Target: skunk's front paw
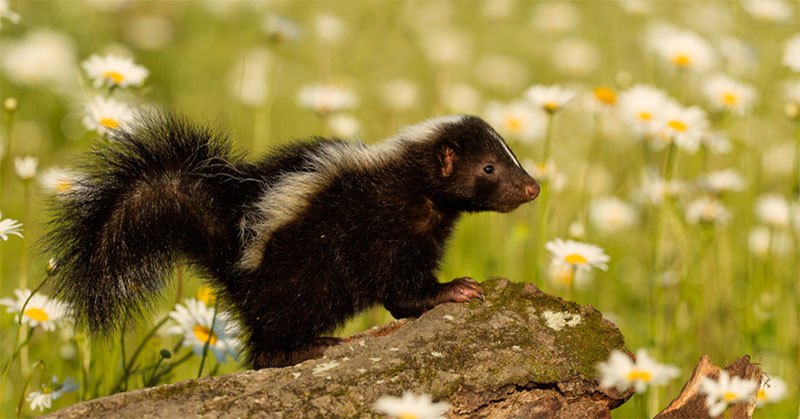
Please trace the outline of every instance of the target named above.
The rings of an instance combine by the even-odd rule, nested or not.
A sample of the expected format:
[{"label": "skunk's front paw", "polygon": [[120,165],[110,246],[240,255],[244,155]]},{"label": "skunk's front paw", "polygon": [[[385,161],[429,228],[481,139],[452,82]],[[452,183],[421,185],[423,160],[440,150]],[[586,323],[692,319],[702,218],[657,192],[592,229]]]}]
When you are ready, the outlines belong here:
[{"label": "skunk's front paw", "polygon": [[456,278],[448,284],[442,284],[442,288],[437,298],[437,304],[448,302],[466,302],[477,298],[483,300],[485,295],[484,292],[478,283],[473,279],[469,277]]}]

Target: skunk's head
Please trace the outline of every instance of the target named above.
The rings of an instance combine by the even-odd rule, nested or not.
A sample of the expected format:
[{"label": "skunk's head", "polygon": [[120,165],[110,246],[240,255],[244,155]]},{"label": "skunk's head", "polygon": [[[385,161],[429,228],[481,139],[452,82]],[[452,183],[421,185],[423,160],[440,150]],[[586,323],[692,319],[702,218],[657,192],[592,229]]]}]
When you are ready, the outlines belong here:
[{"label": "skunk's head", "polygon": [[521,205],[535,199],[540,191],[539,185],[522,167],[514,154],[502,138],[488,123],[477,117],[464,115],[439,118],[424,123],[419,126],[427,128],[429,161],[434,169],[431,180],[437,199],[459,210],[466,211],[490,211],[509,212]]}]

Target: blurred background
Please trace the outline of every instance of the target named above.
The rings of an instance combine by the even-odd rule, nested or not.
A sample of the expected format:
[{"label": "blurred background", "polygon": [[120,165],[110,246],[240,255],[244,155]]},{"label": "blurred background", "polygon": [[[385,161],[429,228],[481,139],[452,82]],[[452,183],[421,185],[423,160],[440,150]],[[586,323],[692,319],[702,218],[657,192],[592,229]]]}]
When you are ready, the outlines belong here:
[{"label": "blurred background", "polygon": [[[78,155],[104,144],[103,111],[114,115],[120,125],[138,108],[155,106],[176,111],[230,133],[239,149],[254,158],[290,140],[322,135],[377,142],[406,125],[442,114],[467,113],[482,116],[497,128],[529,171],[546,186],[540,199],[510,214],[480,214],[465,216],[451,242],[439,277],[443,282],[458,276],[505,276],[597,308],[623,331],[629,349],[646,348],[657,360],[679,367],[682,376],[614,411],[621,418],[661,409],[677,394],[701,354],[721,365],[747,353],[770,374],[788,383],[785,399],[757,409],[756,417],[797,417],[800,370],[800,208],[797,192],[800,132],[800,61],[790,44],[800,29],[800,2],[786,0],[702,1],[344,1],[0,1],[0,98],[4,105],[0,143],[0,219],[21,222],[21,233],[0,242],[0,297],[15,299],[15,289],[35,289],[47,276],[48,255],[35,251],[47,220],[46,202]],[[52,394],[53,409],[118,390],[196,377],[202,362],[208,376],[242,369],[230,358],[187,356],[186,340],[165,331],[176,316],[154,331],[153,326],[185,298],[197,298],[212,307],[200,280],[180,269],[160,312],[129,330],[122,342],[92,342],[64,321],[49,331],[31,324],[19,326],[11,301],[0,315],[3,380],[1,416],[33,414],[31,391]],[[610,259],[605,270],[556,264],[544,244],[559,237],[598,245]],[[94,55],[125,57],[148,72],[142,82],[123,87],[96,82],[84,63]],[[392,319],[378,307],[353,320],[337,333],[348,335]],[[559,87],[561,97],[541,100],[539,85]],[[66,393],[65,377],[74,377],[79,389]],[[663,126],[681,131],[664,135]]]}]

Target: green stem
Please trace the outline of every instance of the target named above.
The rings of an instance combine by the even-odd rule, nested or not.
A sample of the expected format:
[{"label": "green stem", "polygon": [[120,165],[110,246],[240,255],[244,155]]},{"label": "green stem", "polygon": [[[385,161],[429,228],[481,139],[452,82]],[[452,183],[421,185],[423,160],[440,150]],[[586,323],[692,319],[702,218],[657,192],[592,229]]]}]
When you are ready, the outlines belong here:
[{"label": "green stem", "polygon": [[[6,115],[5,133],[6,143],[4,144],[0,143],[0,213],[2,213],[2,207],[5,188],[5,182],[8,177],[6,174],[10,170],[9,168],[11,160],[12,148],[12,130],[15,110],[7,110]],[[2,258],[3,252],[0,252],[0,296],[2,296],[3,283],[2,279],[6,277],[3,274],[3,267]]]},{"label": "green stem", "polygon": [[214,313],[212,319],[209,335],[204,345],[200,364],[197,377],[198,378],[202,377],[202,374],[206,358],[210,347],[210,343],[212,339],[215,336],[214,329],[217,317],[218,309],[218,305],[219,299],[216,299],[215,302]]},{"label": "green stem", "polygon": [[127,391],[129,387],[128,386],[129,372],[126,367],[125,358],[126,358],[125,351],[125,322],[123,321],[120,333],[121,360],[122,364],[123,372],[123,377],[124,391]]},{"label": "green stem", "polygon": [[553,129],[554,121],[554,112],[547,112],[547,121],[545,139],[543,147],[542,158],[541,163],[546,165],[549,158],[552,139],[554,128]]},{"label": "green stem", "polygon": [[601,141],[602,129],[601,120],[601,115],[598,111],[594,116],[593,135],[592,135],[590,147],[580,186],[579,212],[580,210],[583,215],[581,219],[585,226],[587,225],[586,218],[586,207],[588,196],[588,191],[587,187],[588,179],[592,162],[595,160],[598,152],[598,147]]},{"label": "green stem", "polygon": [[537,268],[539,275],[546,277],[547,273],[546,253],[544,248],[547,238],[546,229],[548,225],[548,203],[550,194],[549,185],[549,179],[546,179],[541,182],[541,191],[539,201],[539,207],[540,211],[539,218],[539,224],[537,232],[538,238],[538,242],[536,251],[537,255]]},{"label": "green stem", "polygon": [[673,139],[670,143],[667,150],[666,162],[665,163],[663,177],[664,181],[667,182],[671,181],[673,176],[675,157],[674,158],[676,146]]},{"label": "green stem", "polygon": [[164,325],[168,321],[169,317],[167,316],[160,320],[148,333],[142,340],[136,349],[128,362],[124,367],[123,374],[113,388],[111,393],[115,393],[122,390],[122,387],[126,380],[133,370],[135,362],[149,340],[154,336],[158,329]]},{"label": "green stem", "polygon": [[[21,328],[17,329],[17,335],[14,340],[15,344],[11,357],[9,358],[4,367],[2,377],[0,377],[0,395],[4,395],[6,387],[7,379],[11,366],[16,358],[19,356],[21,348],[26,346],[29,342],[33,334],[33,329],[28,329],[27,336],[23,342],[19,342],[19,335]],[[0,397],[0,411],[3,411],[4,403],[2,397]]]},{"label": "green stem", "polygon": [[180,358],[174,362],[169,364],[152,379],[154,383],[158,383],[160,379],[171,372],[175,368],[189,359],[195,354],[191,351],[187,352],[182,358]]},{"label": "green stem", "polygon": [[17,418],[21,418],[24,411],[24,405],[27,388],[33,376],[33,371],[37,366],[41,365],[43,369],[42,370],[42,380],[46,380],[46,366],[43,360],[38,360],[32,367],[31,371],[26,380],[22,388],[19,402],[17,406],[16,412]]},{"label": "green stem", "polygon": [[[30,230],[23,235],[22,242],[22,246],[20,260],[19,285],[20,289],[28,289],[28,242],[30,235]],[[25,225],[31,225],[30,221],[30,180],[23,180],[23,196],[24,200],[23,207],[23,221]]]}]

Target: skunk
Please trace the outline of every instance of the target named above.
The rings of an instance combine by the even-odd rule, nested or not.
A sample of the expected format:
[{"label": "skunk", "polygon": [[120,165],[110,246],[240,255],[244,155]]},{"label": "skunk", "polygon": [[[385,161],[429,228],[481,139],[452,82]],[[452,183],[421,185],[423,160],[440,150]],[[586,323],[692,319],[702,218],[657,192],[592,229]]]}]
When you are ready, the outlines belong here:
[{"label": "skunk", "polygon": [[406,128],[376,145],[322,138],[296,142],[273,151],[258,161],[250,162],[233,152],[225,135],[166,112],[146,115],[129,128],[115,131],[110,142],[94,149],[81,164],[82,169],[71,190],[54,200],[44,247],[58,261],[53,280],[54,293],[72,306],[78,324],[99,335],[108,335],[152,311],[177,259],[192,265],[220,294],[242,326],[247,361],[255,368],[288,366],[320,355],[339,340],[325,336],[356,313],[380,303],[396,318],[417,316],[438,304],[484,298],[479,284],[468,277],[441,284],[435,276],[455,223],[463,212],[493,211],[508,212],[538,196],[540,186],[528,175],[506,143],[491,126],[478,117],[462,115],[434,118]]}]

